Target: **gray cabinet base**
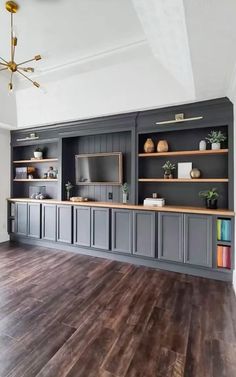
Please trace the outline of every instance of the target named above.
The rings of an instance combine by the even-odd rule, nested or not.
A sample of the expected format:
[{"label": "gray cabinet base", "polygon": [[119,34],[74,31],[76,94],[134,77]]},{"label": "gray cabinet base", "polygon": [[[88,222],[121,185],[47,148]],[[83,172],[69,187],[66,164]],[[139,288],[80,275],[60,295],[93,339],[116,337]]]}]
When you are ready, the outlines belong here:
[{"label": "gray cabinet base", "polygon": [[188,265],[184,265],[180,263],[168,262],[160,260],[126,255],[110,252],[112,251],[103,251],[93,248],[86,248],[70,245],[62,244],[54,242],[50,242],[43,240],[37,240],[31,239],[27,237],[11,234],[10,240],[23,243],[30,245],[36,246],[40,246],[65,251],[73,252],[79,254],[102,258],[124,262],[139,265],[180,273],[189,274],[189,275],[213,279],[232,282],[232,271],[225,272],[212,269],[195,267]]}]

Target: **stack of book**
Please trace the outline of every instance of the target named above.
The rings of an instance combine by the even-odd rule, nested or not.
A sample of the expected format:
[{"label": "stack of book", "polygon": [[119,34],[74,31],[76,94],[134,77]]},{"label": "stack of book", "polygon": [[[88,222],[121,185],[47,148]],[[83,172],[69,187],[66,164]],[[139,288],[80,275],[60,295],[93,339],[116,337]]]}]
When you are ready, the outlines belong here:
[{"label": "stack of book", "polygon": [[144,206],[158,207],[162,207],[165,206],[165,199],[161,198],[145,198],[144,201]]},{"label": "stack of book", "polygon": [[231,241],[231,220],[227,219],[218,219],[217,222],[217,239],[220,241]]},{"label": "stack of book", "polygon": [[217,249],[217,267],[222,268],[232,269],[231,268],[231,248],[227,246],[218,246]]},{"label": "stack of book", "polygon": [[36,168],[28,166],[30,167],[17,167],[15,170],[15,179],[26,179],[28,178],[28,174],[33,174],[35,173],[35,169]]}]

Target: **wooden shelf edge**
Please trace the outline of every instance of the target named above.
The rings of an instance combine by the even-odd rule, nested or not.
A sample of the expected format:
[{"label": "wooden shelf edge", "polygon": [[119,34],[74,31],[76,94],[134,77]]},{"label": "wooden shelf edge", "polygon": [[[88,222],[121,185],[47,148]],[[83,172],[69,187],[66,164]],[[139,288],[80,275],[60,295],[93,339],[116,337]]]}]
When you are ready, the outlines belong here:
[{"label": "wooden shelf edge", "polygon": [[137,181],[142,182],[147,182],[145,183],[151,182],[149,183],[154,182],[174,183],[191,183],[195,182],[199,183],[210,182],[218,182],[220,183],[229,182],[229,179],[225,178],[219,178],[197,179],[163,179],[159,178],[155,179],[156,178],[151,179],[147,178],[141,178]]},{"label": "wooden shelf edge", "polygon": [[176,156],[195,155],[216,155],[227,154],[229,150],[227,149],[221,149],[219,150],[208,150],[200,151],[202,150],[183,151],[167,152],[157,153],[159,152],[147,153],[139,153],[138,157],[157,157],[172,156]]},{"label": "wooden shelf edge", "polygon": [[12,181],[17,182],[58,182],[58,179],[15,179]]},{"label": "wooden shelf edge", "polygon": [[10,202],[28,202],[56,204],[63,204],[75,206],[80,206],[99,207],[121,209],[130,209],[147,211],[162,212],[190,213],[205,214],[221,216],[227,216],[234,217],[235,215],[234,211],[227,209],[222,209],[210,210],[203,207],[174,206],[154,207],[132,204],[127,203],[127,204],[118,203],[112,202],[113,203],[107,202],[97,202],[95,201],[81,202],[63,201],[55,199],[50,199],[40,200],[25,198],[8,198],[7,200]]},{"label": "wooden shelf edge", "polygon": [[31,163],[42,163],[57,162],[58,160],[58,158],[52,158],[50,159],[40,159],[36,160],[38,159],[28,160],[16,160],[12,162],[15,164]]}]

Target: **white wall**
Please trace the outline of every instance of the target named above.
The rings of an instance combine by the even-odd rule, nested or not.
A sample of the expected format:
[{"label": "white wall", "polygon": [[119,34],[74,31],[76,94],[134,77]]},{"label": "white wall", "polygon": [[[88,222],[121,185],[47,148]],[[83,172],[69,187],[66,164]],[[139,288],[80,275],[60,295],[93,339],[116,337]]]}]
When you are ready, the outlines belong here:
[{"label": "white wall", "polygon": [[18,124],[19,127],[23,127],[47,124],[72,120],[83,119],[110,114],[114,114],[159,106],[164,106],[168,104],[188,101],[192,99],[175,79],[154,58],[147,44],[143,43],[135,47],[86,61],[67,68],[60,72],[60,81],[58,77],[58,72],[53,72],[43,75],[39,79],[41,83],[46,89],[46,94],[30,86],[16,92]]},{"label": "white wall", "polygon": [[[229,96],[234,105],[234,198],[236,198],[236,74],[233,74],[232,78],[232,82],[231,87],[229,90]],[[233,274],[233,284],[235,293],[236,295],[236,267]],[[235,262],[236,260],[236,221],[235,224],[235,243],[234,247],[235,253]],[[236,200],[234,200],[234,211],[236,211]]]},{"label": "white wall", "polygon": [[8,76],[1,75],[0,80],[0,243],[8,240],[9,238],[7,232],[7,204],[6,200],[10,195],[10,131],[7,129],[16,127],[17,123],[16,106],[16,100],[15,95],[8,95]]},{"label": "white wall", "polygon": [[6,199],[10,196],[10,133],[8,130],[0,129],[0,187],[0,243],[8,240],[9,238],[7,232],[7,203]]},{"label": "white wall", "polygon": [[9,95],[8,90],[8,82],[9,77],[1,76],[0,79],[0,127],[16,127],[17,125],[16,101],[15,94]]}]

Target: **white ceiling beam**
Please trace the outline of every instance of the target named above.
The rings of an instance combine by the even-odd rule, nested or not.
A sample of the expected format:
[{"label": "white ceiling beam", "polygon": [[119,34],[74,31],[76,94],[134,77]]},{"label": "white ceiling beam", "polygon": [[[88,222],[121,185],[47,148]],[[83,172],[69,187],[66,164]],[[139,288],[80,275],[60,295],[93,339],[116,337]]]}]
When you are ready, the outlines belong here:
[{"label": "white ceiling beam", "polygon": [[165,68],[184,88],[189,94],[190,98],[195,99],[195,88],[188,37],[183,0],[132,0],[136,11],[142,25],[149,44],[154,55]]}]

